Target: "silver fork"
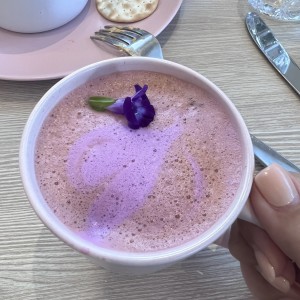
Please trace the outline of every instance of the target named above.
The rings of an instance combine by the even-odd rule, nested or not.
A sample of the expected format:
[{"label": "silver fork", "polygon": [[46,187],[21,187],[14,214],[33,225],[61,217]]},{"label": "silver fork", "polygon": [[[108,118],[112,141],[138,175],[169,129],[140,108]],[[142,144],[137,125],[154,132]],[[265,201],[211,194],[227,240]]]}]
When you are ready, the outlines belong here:
[{"label": "silver fork", "polygon": [[[110,26],[105,26],[104,28],[96,32],[94,36],[91,36],[91,39],[103,42],[125,53],[130,56],[143,56],[163,59],[163,55],[161,47],[157,39],[150,33],[144,30],[137,28]],[[265,144],[253,135],[251,133],[251,137],[255,156],[260,163],[264,166],[267,166],[273,163],[277,163],[289,171],[300,173],[300,169],[273,149]]]},{"label": "silver fork", "polygon": [[104,42],[125,53],[130,56],[142,56],[158,58],[163,58],[162,50],[160,44],[154,35],[144,30],[138,28],[126,27],[109,26],[105,26],[103,30],[102,28],[89,38],[99,41]]}]

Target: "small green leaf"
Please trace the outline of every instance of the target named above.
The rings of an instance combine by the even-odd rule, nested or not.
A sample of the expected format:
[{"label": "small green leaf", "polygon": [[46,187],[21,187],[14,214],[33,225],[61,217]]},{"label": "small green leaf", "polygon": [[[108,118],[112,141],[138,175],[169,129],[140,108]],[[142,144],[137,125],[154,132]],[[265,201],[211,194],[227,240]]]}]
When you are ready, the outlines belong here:
[{"label": "small green leaf", "polygon": [[92,109],[99,111],[105,111],[106,108],[111,105],[115,103],[116,101],[115,99],[107,97],[103,97],[93,96],[89,98],[88,102]]}]

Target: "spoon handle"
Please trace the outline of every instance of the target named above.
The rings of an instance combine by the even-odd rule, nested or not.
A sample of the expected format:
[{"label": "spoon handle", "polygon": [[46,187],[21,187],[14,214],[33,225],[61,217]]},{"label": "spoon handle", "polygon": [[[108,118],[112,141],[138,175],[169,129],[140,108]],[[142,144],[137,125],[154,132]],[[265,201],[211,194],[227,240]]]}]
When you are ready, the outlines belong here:
[{"label": "spoon handle", "polygon": [[254,152],[255,156],[258,160],[263,166],[268,166],[273,163],[276,163],[281,166],[288,171],[299,173],[300,173],[300,169],[288,160],[282,156],[273,149],[268,146],[265,144],[260,140],[253,135],[251,134],[252,143],[253,143]]}]

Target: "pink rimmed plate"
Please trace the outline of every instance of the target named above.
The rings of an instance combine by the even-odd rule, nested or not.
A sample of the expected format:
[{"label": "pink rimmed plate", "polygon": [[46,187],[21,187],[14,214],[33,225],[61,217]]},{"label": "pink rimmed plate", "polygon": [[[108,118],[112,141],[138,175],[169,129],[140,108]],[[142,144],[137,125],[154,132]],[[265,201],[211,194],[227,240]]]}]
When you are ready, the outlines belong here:
[{"label": "pink rimmed plate", "polygon": [[[80,15],[69,23],[57,29],[42,33],[26,34],[12,32],[0,28],[0,79],[25,81],[32,80],[44,80],[64,77],[75,70],[91,63],[114,57],[114,54],[101,48],[90,39],[90,35],[105,25],[114,24],[103,18],[97,11],[95,1],[91,0],[87,5]],[[181,6],[182,0],[160,0],[159,5],[155,12],[147,18],[138,22],[131,23],[130,26],[143,28],[156,36],[169,24],[174,17]]]}]

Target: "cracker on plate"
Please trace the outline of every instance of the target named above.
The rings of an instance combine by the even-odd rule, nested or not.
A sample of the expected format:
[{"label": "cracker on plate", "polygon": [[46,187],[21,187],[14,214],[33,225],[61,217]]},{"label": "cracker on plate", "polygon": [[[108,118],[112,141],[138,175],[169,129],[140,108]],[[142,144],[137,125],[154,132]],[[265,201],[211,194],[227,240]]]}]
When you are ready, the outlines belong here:
[{"label": "cracker on plate", "polygon": [[122,22],[127,23],[136,22],[145,18],[152,14],[156,9],[158,5],[159,0],[96,0],[96,6],[99,13],[105,18],[111,21],[116,22]]}]

